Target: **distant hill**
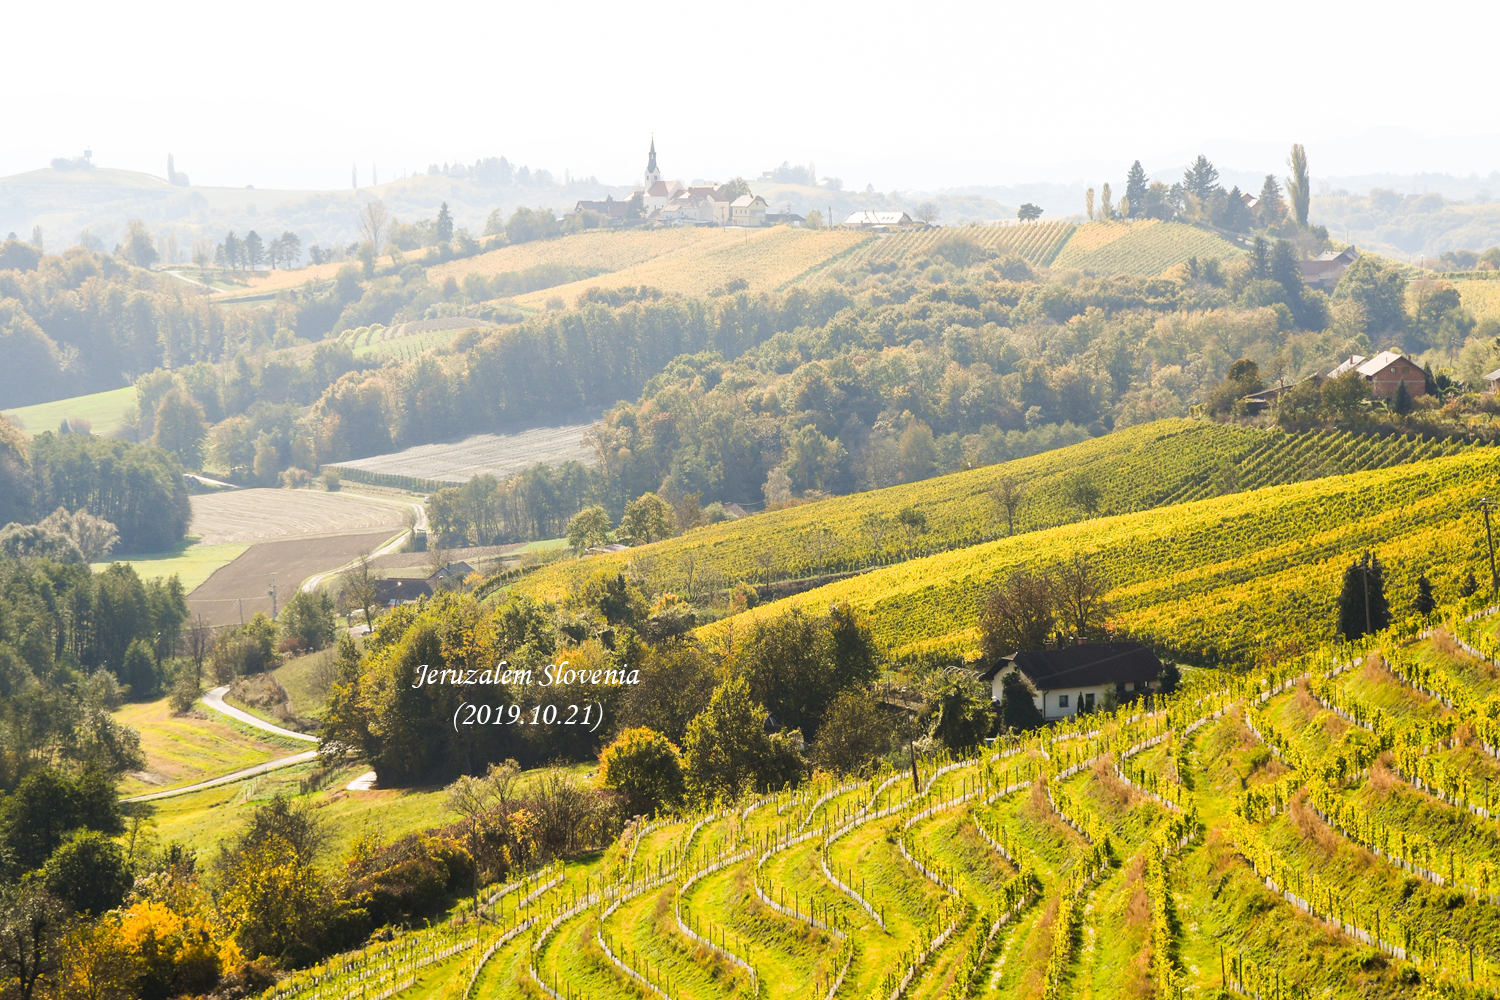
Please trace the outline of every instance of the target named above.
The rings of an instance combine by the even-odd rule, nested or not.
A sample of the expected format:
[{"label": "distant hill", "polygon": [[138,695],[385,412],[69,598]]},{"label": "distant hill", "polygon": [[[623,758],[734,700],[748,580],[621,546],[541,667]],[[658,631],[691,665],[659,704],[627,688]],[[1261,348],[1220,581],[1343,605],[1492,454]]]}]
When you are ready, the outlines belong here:
[{"label": "distant hill", "polygon": [[577,180],[560,184],[541,171],[523,183],[516,174],[509,183],[491,183],[472,177],[422,174],[356,189],[330,191],[178,186],[150,174],[115,169],[59,170],[48,168],[0,178],[0,238],[11,231],[26,239],[39,224],[48,250],[59,250],[77,243],[85,227],[109,250],[123,237],[128,220],[140,218],[159,241],[175,236],[178,263],[189,262],[193,240],[204,237],[219,242],[230,229],[242,234],[252,229],[267,237],[290,229],[299,235],[304,246],[347,244],[358,239],[357,214],[368,201],[379,198],[393,217],[407,222],[433,218],[446,200],[456,226],[480,235],[491,212],[498,208],[506,215],[519,206],[551,208],[561,214],[579,200],[628,197],[630,189]]}]

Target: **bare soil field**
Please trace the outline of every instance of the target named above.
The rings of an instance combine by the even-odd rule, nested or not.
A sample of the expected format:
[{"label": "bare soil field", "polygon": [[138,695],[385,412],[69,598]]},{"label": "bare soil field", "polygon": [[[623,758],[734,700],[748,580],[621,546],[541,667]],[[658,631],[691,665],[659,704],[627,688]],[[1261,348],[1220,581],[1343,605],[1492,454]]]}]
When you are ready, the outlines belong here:
[{"label": "bare soil field", "polygon": [[593,465],[597,459],[584,442],[584,434],[592,424],[575,424],[559,427],[537,428],[510,435],[480,434],[455,442],[417,446],[398,452],[340,463],[330,468],[351,469],[423,479],[464,483],[477,475],[487,473],[500,480],[540,463],[559,463],[574,460]]},{"label": "bare soil field", "polygon": [[199,545],[248,544],[286,536],[392,529],[406,524],[408,510],[400,506],[345,494],[283,489],[254,488],[191,497],[193,516],[188,534],[197,536]]},{"label": "bare soil field", "polygon": [[334,569],[373,551],[398,533],[393,526],[377,531],[323,536],[287,538],[255,544],[231,563],[220,569],[187,597],[190,614],[200,615],[209,626],[239,624],[242,614],[246,621],[257,612],[271,613],[271,599],[268,593],[274,573],[278,595],[278,604],[283,604],[295,594],[301,582],[314,574]]}]

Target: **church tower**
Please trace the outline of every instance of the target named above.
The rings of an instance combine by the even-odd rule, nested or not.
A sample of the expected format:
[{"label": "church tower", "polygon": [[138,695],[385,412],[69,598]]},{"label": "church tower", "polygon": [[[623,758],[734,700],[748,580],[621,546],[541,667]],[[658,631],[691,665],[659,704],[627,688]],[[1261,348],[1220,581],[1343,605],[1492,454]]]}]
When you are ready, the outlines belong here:
[{"label": "church tower", "polygon": [[654,145],[654,135],[651,142],[649,155],[645,175],[645,182],[644,187],[648,190],[656,183],[661,180],[661,174],[657,166],[656,151]]}]

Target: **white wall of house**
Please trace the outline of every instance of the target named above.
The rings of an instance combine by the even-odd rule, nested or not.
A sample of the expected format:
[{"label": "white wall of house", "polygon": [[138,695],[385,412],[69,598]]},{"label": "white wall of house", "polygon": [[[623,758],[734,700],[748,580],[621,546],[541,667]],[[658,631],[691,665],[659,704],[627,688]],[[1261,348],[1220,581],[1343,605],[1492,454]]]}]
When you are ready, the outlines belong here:
[{"label": "white wall of house", "polygon": [[[1101,707],[1106,691],[1115,691],[1115,685],[1106,685],[1033,692],[1033,702],[1046,720],[1051,720],[1071,717],[1081,710],[1089,710]],[[1003,682],[1005,677],[1016,668],[1012,665],[1000,671],[992,680],[992,701],[999,702],[1003,700]],[[1139,684],[1141,690],[1155,689],[1157,682]],[[1126,698],[1135,693],[1136,685],[1129,684],[1126,691]]]}]

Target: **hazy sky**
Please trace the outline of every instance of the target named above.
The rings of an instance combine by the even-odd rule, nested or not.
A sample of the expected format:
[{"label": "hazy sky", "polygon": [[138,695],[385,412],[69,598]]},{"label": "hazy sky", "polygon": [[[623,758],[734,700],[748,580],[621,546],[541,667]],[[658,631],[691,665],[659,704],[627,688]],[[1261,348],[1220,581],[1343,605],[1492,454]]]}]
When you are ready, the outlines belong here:
[{"label": "hazy sky", "polygon": [[1316,175],[1422,171],[1488,174],[1500,164],[1499,125],[1477,108],[1493,87],[1492,54],[1500,4],[1454,2],[1233,5],[1178,1],[1144,3],[768,2],[750,5],[456,2],[264,2],[205,5],[11,2],[5,12],[7,102],[0,175],[29,170],[92,145],[97,163],[163,174],[168,151],[196,185],[342,188],[356,162],[364,185],[374,163],[383,181],[437,162],[505,154],[512,162],[627,184],[638,177],[653,132],[668,177],[721,179],[809,159],[850,186],[883,190],[1119,177],[1136,157],[1151,170],[1175,168],[1201,149],[1228,168],[1282,172],[1289,144],[1304,142]]}]

